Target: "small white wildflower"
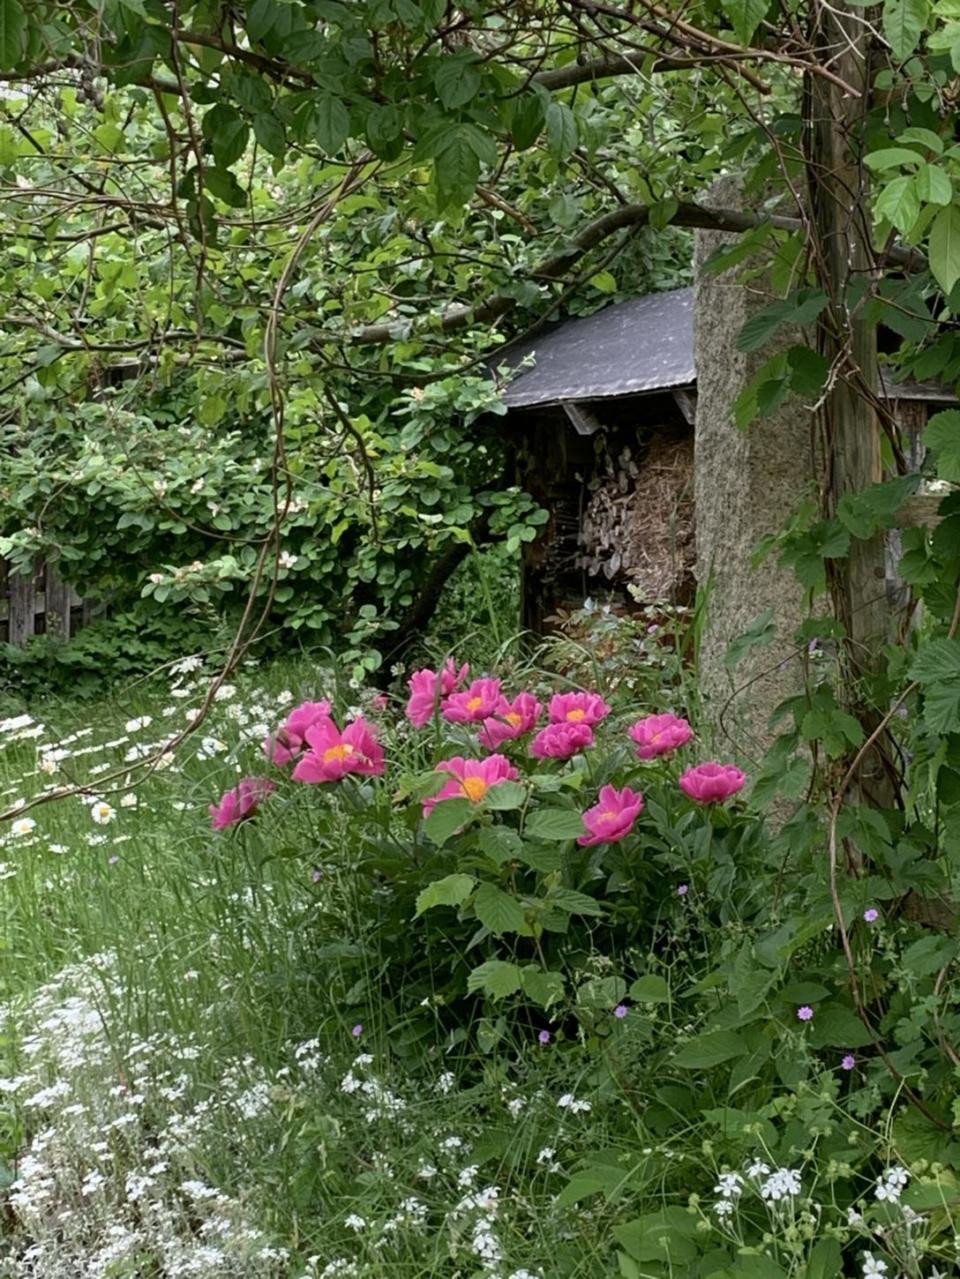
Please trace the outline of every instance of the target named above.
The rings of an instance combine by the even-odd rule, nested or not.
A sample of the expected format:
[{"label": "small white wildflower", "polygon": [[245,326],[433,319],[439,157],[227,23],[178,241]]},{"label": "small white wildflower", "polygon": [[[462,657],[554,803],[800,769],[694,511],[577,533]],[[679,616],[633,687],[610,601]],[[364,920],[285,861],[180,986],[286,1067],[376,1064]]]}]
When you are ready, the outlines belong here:
[{"label": "small white wildflower", "polygon": [[734,1211],[734,1205],[732,1201],[728,1199],[721,1199],[714,1204],[714,1211],[717,1217],[721,1218],[725,1218],[731,1215]]},{"label": "small white wildflower", "polygon": [[287,551],[283,551],[279,557],[279,566],[284,569],[291,569],[297,564],[298,557]]},{"label": "small white wildflower", "polygon": [[778,1202],[785,1198],[799,1194],[801,1189],[800,1175],[797,1171],[788,1169],[777,1169],[760,1188],[760,1193],[763,1199]]},{"label": "small white wildflower", "polygon": [[538,1153],[535,1161],[539,1164],[549,1163],[554,1157],[556,1153],[554,1147],[544,1146]]},{"label": "small white wildflower", "polygon": [[437,1090],[443,1094],[449,1093],[455,1085],[455,1075],[448,1071],[441,1074],[437,1081]]},{"label": "small white wildflower", "polygon": [[358,1232],[367,1228],[367,1222],[363,1217],[355,1213],[349,1215],[345,1218],[344,1225],[350,1229]]},{"label": "small white wildflower", "polygon": [[713,1189],[715,1194],[719,1194],[726,1199],[731,1199],[739,1196],[742,1192],[743,1178],[737,1173],[729,1172],[720,1175],[717,1183]]},{"label": "small white wildflower", "polygon": [[116,814],[114,808],[105,801],[101,800],[94,803],[91,807],[91,817],[96,824],[103,825],[107,824],[112,821]]},{"label": "small white wildflower", "polygon": [[34,819],[27,817],[22,817],[14,821],[11,826],[11,834],[15,836],[20,837],[27,835],[35,829],[37,823]]},{"label": "small white wildflower", "polygon": [[761,1160],[755,1160],[747,1169],[745,1174],[752,1179],[757,1179],[768,1176],[770,1172],[769,1166]]},{"label": "small white wildflower", "polygon": [[863,1279],[881,1279],[886,1273],[888,1269],[887,1263],[880,1259],[875,1257],[869,1252],[863,1253],[863,1267],[862,1271]]},{"label": "small white wildflower", "polygon": [[137,807],[139,802],[137,794],[135,792],[129,791],[122,796],[119,802],[120,806],[126,808],[130,808]]},{"label": "small white wildflower", "polygon": [[576,1099],[572,1093],[565,1093],[558,1099],[557,1104],[558,1108],[566,1109],[573,1113],[578,1113],[589,1112],[592,1108],[592,1103]]},{"label": "small white wildflower", "polygon": [[126,722],[124,726],[127,733],[132,733],[147,727],[153,722],[152,717],[148,715],[132,719]]},{"label": "small white wildflower", "polygon": [[468,1189],[472,1187],[479,1172],[479,1165],[474,1165],[467,1166],[460,1171],[457,1177],[457,1183],[459,1187]]},{"label": "small white wildflower", "polygon": [[518,1097],[510,1099],[506,1104],[509,1112],[512,1118],[516,1119],[527,1104],[525,1099]]}]

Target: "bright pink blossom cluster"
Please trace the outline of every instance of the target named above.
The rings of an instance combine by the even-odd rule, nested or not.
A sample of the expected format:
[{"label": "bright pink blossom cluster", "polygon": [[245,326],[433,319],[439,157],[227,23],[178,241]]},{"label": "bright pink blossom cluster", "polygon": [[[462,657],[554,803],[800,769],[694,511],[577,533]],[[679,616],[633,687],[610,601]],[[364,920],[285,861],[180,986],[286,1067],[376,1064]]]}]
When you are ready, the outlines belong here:
[{"label": "bright pink blossom cluster", "polygon": [[[291,711],[283,725],[263,742],[264,753],[269,761],[281,767],[293,764],[292,777],[295,781],[313,784],[339,781],[349,773],[372,776],[383,775],[385,768],[384,751],[377,738],[376,728],[359,716],[340,730],[331,716],[331,705],[326,699],[316,702],[307,701]],[[213,829],[219,830],[236,824],[254,815],[266,795],[275,788],[274,782],[261,778],[246,778],[234,790],[226,792],[217,805],[210,806]]]},{"label": "bright pink blossom cluster", "polygon": [[[450,780],[422,805],[425,817],[443,800],[462,797],[479,804],[493,787],[518,778],[517,770],[499,750],[504,744],[534,733],[528,749],[533,758],[566,760],[594,744],[594,730],[611,712],[601,695],[591,692],[557,693],[547,703],[547,724],[537,730],[544,709],[534,693],[522,691],[511,700],[503,692],[501,679],[483,677],[468,683],[470,668],[465,664],[458,668],[451,656],[439,671],[422,669],[410,676],[406,716],[415,727],[423,727],[438,714],[450,723],[479,726],[478,743],[492,753],[480,761],[457,756],[439,762],[435,771],[450,774]],[[290,712],[282,726],[262,743],[267,760],[280,767],[292,765],[292,780],[309,784],[337,782],[349,774],[378,777],[385,772],[385,757],[374,727],[359,716],[341,730],[331,716],[331,704],[326,700],[304,702]],[[606,784],[600,789],[598,803],[581,814],[586,832],[578,841],[583,846],[617,842],[630,833],[645,804],[641,792]],[[666,712],[639,719],[628,731],[640,760],[648,761],[676,751],[693,740],[693,729],[685,719]],[[681,791],[697,804],[721,803],[741,790],[747,778],[736,766],[711,761],[690,767],[678,778]],[[214,829],[226,828],[252,817],[275,784],[263,778],[246,778],[209,808]]]}]

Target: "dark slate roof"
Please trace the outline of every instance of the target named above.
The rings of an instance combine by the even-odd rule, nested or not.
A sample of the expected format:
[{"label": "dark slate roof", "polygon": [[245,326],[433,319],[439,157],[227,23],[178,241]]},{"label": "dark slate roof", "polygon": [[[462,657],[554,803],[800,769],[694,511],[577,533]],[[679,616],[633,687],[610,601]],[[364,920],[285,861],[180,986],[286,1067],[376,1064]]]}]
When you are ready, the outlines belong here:
[{"label": "dark slate roof", "polygon": [[693,349],[693,288],[685,288],[633,299],[609,306],[587,317],[569,320],[504,348],[491,361],[494,367],[519,365],[528,354],[535,356],[535,363],[510,381],[503,398],[510,408],[627,395],[692,384],[695,380]]},{"label": "dark slate roof", "polygon": [[[520,367],[527,356],[533,355],[535,362],[508,382],[503,398],[509,409],[622,396],[696,385],[693,343],[693,287],[689,287],[612,304],[590,316],[562,321],[530,338],[506,345],[489,360],[493,369]],[[887,398],[956,402],[954,390],[935,383],[898,383],[881,370],[880,393]]]}]

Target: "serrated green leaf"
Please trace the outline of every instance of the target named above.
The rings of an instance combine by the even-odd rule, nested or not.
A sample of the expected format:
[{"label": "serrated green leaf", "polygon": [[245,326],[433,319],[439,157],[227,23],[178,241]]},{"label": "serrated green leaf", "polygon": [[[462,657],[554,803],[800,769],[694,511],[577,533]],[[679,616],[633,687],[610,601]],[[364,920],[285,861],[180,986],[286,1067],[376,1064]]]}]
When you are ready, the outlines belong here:
[{"label": "serrated green leaf", "polygon": [[518,809],[527,801],[527,788],[519,782],[506,781],[492,786],[485,797],[485,804],[487,808],[499,811],[510,811]]},{"label": "serrated green leaf", "polygon": [[334,156],[340,151],[350,132],[350,118],[346,107],[342,101],[332,93],[323,92],[314,95],[307,109],[305,127],[308,134],[322,149],[328,156]]},{"label": "serrated green leaf", "polygon": [[453,873],[428,885],[417,897],[415,917],[419,916],[427,910],[437,906],[459,906],[470,896],[476,884],[475,877],[466,874]]},{"label": "serrated green leaf", "polygon": [[728,644],[724,657],[724,664],[727,669],[733,669],[752,651],[758,647],[763,647],[771,643],[776,636],[776,626],[773,620],[773,610],[769,608],[752,620],[745,630]]},{"label": "serrated green leaf", "polygon": [[878,172],[908,164],[919,167],[923,162],[923,158],[918,152],[904,147],[889,147],[870,152],[864,158],[865,165],[872,170]]},{"label": "serrated green leaf", "polygon": [[562,102],[552,101],[547,108],[545,120],[547,139],[550,151],[561,159],[571,153],[577,145],[578,131],[576,119],[571,109]]},{"label": "serrated green leaf", "polygon": [[498,960],[489,960],[472,970],[467,978],[467,989],[470,994],[481,991],[496,1000],[517,992],[521,987],[521,971],[516,965]]},{"label": "serrated green leaf", "polygon": [[862,1021],[852,1009],[838,1004],[829,1004],[816,1008],[814,1018],[809,1027],[808,1038],[812,1048],[832,1047],[851,1050],[869,1045],[873,1042],[872,1036]]},{"label": "serrated green leaf", "polygon": [[436,60],[437,65],[434,71],[434,83],[440,100],[446,110],[453,110],[464,105],[477,95],[480,85],[480,74],[476,64],[477,56],[472,50],[444,56]]},{"label": "serrated green leaf", "polygon": [[550,890],[547,897],[547,903],[568,913],[601,917],[604,913],[604,909],[601,903],[588,895],[575,890],[557,887]]},{"label": "serrated green leaf", "polygon": [[227,104],[220,103],[207,112],[202,121],[202,133],[212,149],[217,165],[225,169],[240,159],[245,150],[249,134],[248,124],[237,110]]},{"label": "serrated green leaf", "polygon": [[455,797],[438,801],[424,821],[424,832],[431,841],[441,846],[457,831],[465,825],[478,810],[478,806],[466,798]]},{"label": "serrated green leaf", "polygon": [[629,992],[631,999],[638,1003],[652,1003],[667,1002],[669,998],[669,986],[664,978],[656,974],[647,974],[634,981],[630,987]]},{"label": "serrated green leaf", "polygon": [[907,59],[916,47],[928,19],[929,7],[927,0],[885,0],[882,12],[882,31],[890,45],[894,58],[901,62]]},{"label": "serrated green leaf", "polygon": [[521,978],[523,993],[536,1004],[546,1009],[564,999],[565,979],[562,973],[553,971],[546,971],[531,965],[522,969]]},{"label": "serrated green leaf", "polygon": [[766,14],[768,7],[767,0],[722,0],[723,11],[733,29],[737,39],[741,44],[749,45],[755,31]]},{"label": "serrated green leaf", "polygon": [[489,883],[483,883],[477,890],[473,903],[473,908],[480,922],[498,936],[508,932],[527,932],[528,928],[525,911],[521,903],[516,897]]},{"label": "serrated green leaf", "polygon": [[749,1050],[744,1040],[734,1032],[721,1030],[698,1035],[683,1045],[673,1059],[675,1065],[684,1069],[708,1069],[729,1060],[746,1055]]},{"label": "serrated green leaf", "polygon": [[520,859],[523,852],[523,842],[516,832],[504,826],[489,826],[480,830],[477,835],[477,843],[481,850],[499,866],[508,861]]},{"label": "serrated green leaf", "polygon": [[549,808],[536,810],[528,815],[524,827],[524,836],[549,841],[572,839],[585,834],[585,828],[580,814],[569,810]]},{"label": "serrated green leaf", "polygon": [[923,640],[909,668],[910,678],[924,684],[960,679],[960,640],[943,637]]},{"label": "serrated green leaf", "polygon": [[263,147],[270,155],[279,156],[283,154],[286,148],[286,137],[284,127],[276,115],[269,111],[264,111],[253,114],[252,121],[254,135],[259,145]]},{"label": "serrated green leaf", "polygon": [[0,69],[10,69],[17,65],[23,55],[26,46],[27,20],[22,6],[18,0],[0,0]]},{"label": "serrated green leaf", "polygon": [[928,163],[923,165],[916,175],[916,186],[919,197],[922,201],[948,207],[953,200],[953,188],[949,177],[944,169],[935,164]]},{"label": "serrated green leaf", "polygon": [[946,294],[950,294],[960,277],[960,208],[953,203],[937,212],[931,226],[929,238],[929,262],[930,270],[937,282]]},{"label": "serrated green leaf", "polygon": [[914,176],[901,176],[892,180],[879,192],[875,204],[875,212],[904,234],[911,231],[917,220],[920,210],[920,203]]},{"label": "serrated green leaf", "polygon": [[581,1007],[597,1010],[609,1010],[620,1004],[627,992],[626,982],[619,976],[590,978],[578,988],[576,996],[577,1002]]}]

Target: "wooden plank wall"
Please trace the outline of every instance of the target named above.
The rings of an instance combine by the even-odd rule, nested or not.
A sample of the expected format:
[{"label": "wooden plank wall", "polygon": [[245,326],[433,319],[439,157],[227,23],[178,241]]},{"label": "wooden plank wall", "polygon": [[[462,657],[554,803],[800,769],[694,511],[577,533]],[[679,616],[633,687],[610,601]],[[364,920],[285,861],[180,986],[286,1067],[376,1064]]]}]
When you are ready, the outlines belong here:
[{"label": "wooden plank wall", "polygon": [[24,646],[33,635],[46,633],[65,641],[90,620],[93,611],[74,588],[63,582],[55,568],[42,562],[35,565],[33,573],[27,576],[14,571],[5,561],[0,560],[0,642],[5,641],[17,646]]}]

